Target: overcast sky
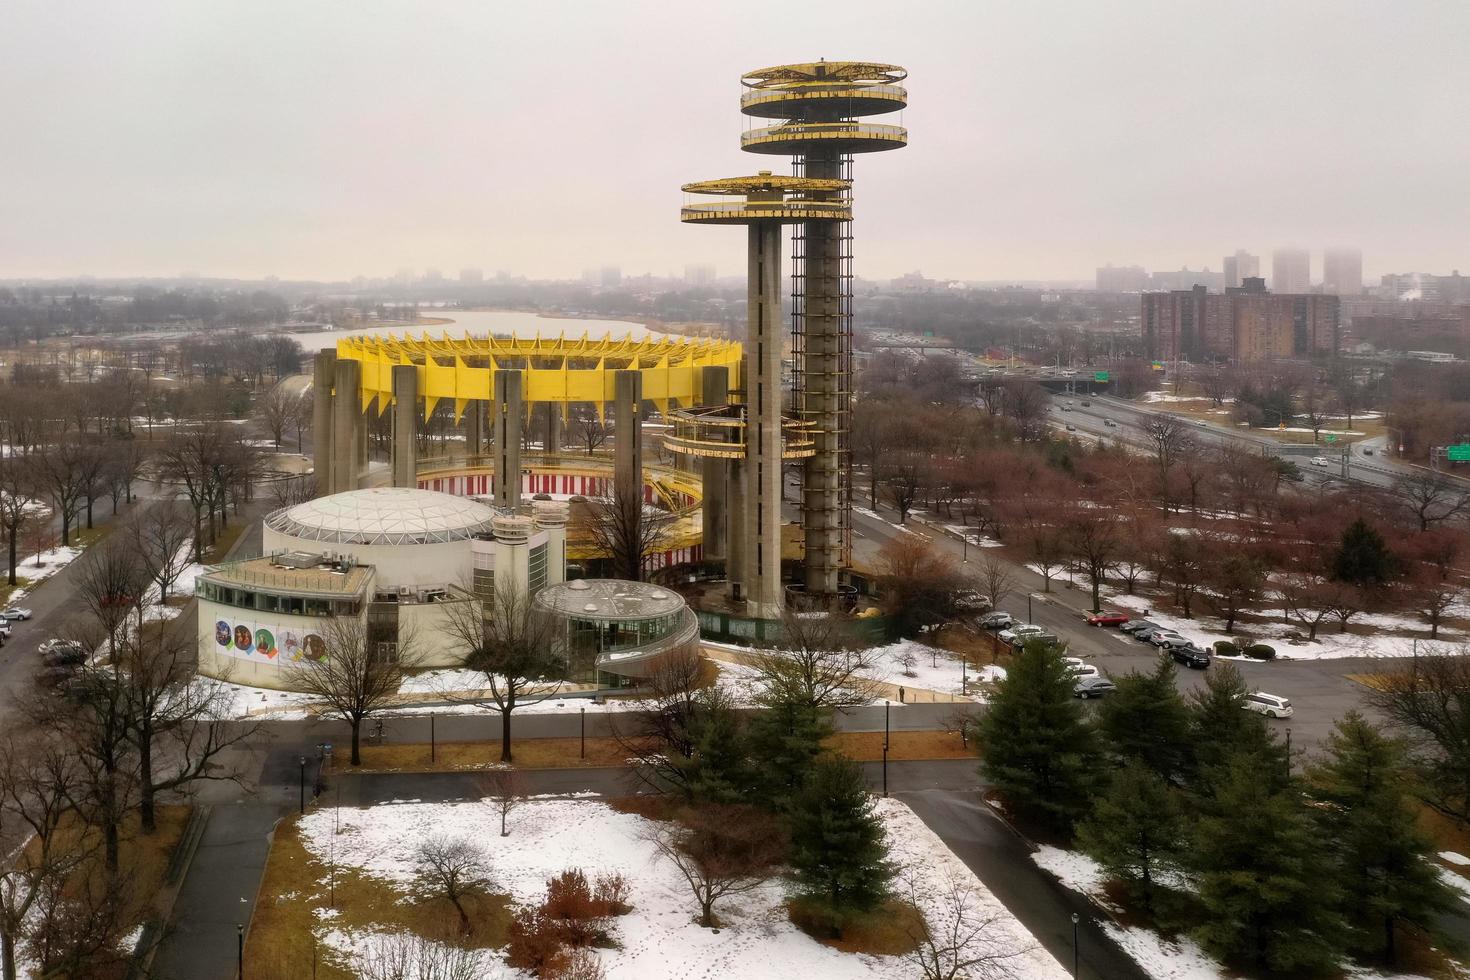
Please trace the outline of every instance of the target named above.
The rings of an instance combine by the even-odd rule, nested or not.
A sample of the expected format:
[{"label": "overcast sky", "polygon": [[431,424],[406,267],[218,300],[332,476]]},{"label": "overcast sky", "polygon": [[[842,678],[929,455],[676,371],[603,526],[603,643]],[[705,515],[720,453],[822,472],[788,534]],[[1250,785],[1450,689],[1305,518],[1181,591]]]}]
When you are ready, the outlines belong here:
[{"label": "overcast sky", "polygon": [[0,15],[0,278],[76,274],[337,277],[468,266],[552,277],[607,263],[661,274],[711,262],[725,275],[743,270],[740,229],[680,226],[681,182],[785,167],[785,159],[740,153],[739,75],[747,69],[819,58],[888,61],[910,69],[909,148],[857,158],[856,271],[876,279],[914,270],[945,279],[1086,278],[1103,262],[1214,269],[1236,247],[1265,255],[1283,243],[1311,247],[1316,277],[1323,245],[1360,245],[1368,272],[1470,270],[1470,4],[1462,0],[1207,2],[725,2],[345,2],[254,0],[5,0]]}]

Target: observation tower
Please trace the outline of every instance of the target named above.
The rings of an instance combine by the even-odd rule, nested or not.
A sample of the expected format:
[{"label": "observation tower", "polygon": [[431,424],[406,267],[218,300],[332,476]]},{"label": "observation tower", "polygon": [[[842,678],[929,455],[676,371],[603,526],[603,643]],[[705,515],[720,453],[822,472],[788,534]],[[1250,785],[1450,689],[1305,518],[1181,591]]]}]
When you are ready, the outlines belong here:
[{"label": "observation tower", "polygon": [[[792,176],[758,175],[684,185],[685,193],[740,196],[742,201],[685,205],[680,218],[687,223],[748,225],[748,331],[744,347],[743,406],[683,414],[668,442],[672,450],[729,460],[729,577],[734,598],[746,592],[750,614],[770,618],[780,613],[779,536],[782,458],[804,458],[802,519],[805,539],[805,591],[818,601],[838,594],[840,569],[851,561],[851,488],[849,438],[852,392],[852,155],[906,146],[907,132],[901,126],[859,121],[864,117],[897,111],[906,107],[905,69],[886,64],[822,61],[761,69],[742,76],[741,110],[746,116],[781,122],[744,131],[741,141],[743,151],[791,157]],[[793,383],[792,418],[781,418],[780,280],[782,271],[780,226],[793,225],[791,275]],[[718,474],[706,463],[706,554],[711,557],[709,528],[720,519],[710,500]]]}]

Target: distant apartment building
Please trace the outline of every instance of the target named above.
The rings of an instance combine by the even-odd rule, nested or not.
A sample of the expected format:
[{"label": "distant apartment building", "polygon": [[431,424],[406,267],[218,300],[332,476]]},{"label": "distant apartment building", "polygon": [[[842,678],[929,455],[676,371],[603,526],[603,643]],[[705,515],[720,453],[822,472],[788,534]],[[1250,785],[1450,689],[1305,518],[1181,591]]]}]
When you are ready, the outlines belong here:
[{"label": "distant apartment building", "polygon": [[1223,259],[1223,276],[1225,288],[1233,288],[1240,287],[1246,278],[1252,278],[1260,276],[1260,257],[1242,250],[1237,250],[1234,254]]},{"label": "distant apartment building", "polygon": [[462,283],[481,283],[484,279],[484,274],[482,269],[471,267],[461,268],[459,275],[459,281]]},{"label": "distant apartment building", "polygon": [[687,284],[697,286],[709,286],[714,284],[716,277],[716,266],[704,264],[692,265],[685,265],[684,274],[684,279]]},{"label": "distant apartment building", "polygon": [[1334,294],[1340,296],[1358,296],[1363,290],[1362,255],[1360,250],[1352,248],[1325,249],[1323,256],[1323,292]]},{"label": "distant apartment building", "polygon": [[1311,286],[1310,265],[1310,254],[1306,249],[1294,248],[1279,248],[1272,253],[1272,275],[1270,287],[1273,292],[1280,294],[1297,294],[1309,292]]},{"label": "distant apartment building", "polygon": [[600,284],[605,287],[615,287],[620,285],[622,281],[622,273],[620,267],[616,266],[605,266],[601,268],[599,275]]},{"label": "distant apartment building", "polygon": [[1150,277],[1150,288],[1156,290],[1190,290],[1197,286],[1201,286],[1218,291],[1225,287],[1223,273],[1212,272],[1206,268],[1196,271],[1184,267],[1178,270],[1166,271],[1155,271]]},{"label": "distant apartment building", "polygon": [[1117,267],[1110,264],[1096,269],[1096,289],[1101,292],[1141,292],[1149,287],[1149,273],[1142,266],[1129,266]]},{"label": "distant apartment building", "polygon": [[1416,273],[1386,274],[1381,277],[1376,293],[1381,299],[1449,304],[1470,304],[1470,276],[1461,275],[1457,269],[1445,276]]},{"label": "distant apartment building", "polygon": [[1211,294],[1203,287],[1142,295],[1142,321],[1146,352],[1154,360],[1222,361],[1249,362],[1281,358],[1304,358],[1338,351],[1340,340],[1340,299],[1333,295],[1268,293],[1261,277],[1249,277],[1239,288],[1229,288],[1222,294]]}]

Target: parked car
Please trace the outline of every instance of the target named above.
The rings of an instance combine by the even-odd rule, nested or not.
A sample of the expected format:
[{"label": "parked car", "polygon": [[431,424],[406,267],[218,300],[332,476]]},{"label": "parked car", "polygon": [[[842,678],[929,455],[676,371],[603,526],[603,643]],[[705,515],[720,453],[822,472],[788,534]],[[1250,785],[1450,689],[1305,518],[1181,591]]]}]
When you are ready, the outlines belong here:
[{"label": "parked car", "polygon": [[1048,645],[1053,645],[1059,642],[1059,637],[1044,631],[1023,634],[1010,641],[1010,645],[1017,651],[1021,650],[1024,646],[1034,641],[1038,641]]},{"label": "parked car", "polygon": [[1310,462],[1312,466],[1326,467],[1330,465],[1328,459],[1322,456],[1316,456],[1311,459]]},{"label": "parked car", "polygon": [[1091,407],[1091,401],[1085,399],[1080,401],[1080,404],[1084,407]]},{"label": "parked car", "polygon": [[1033,624],[1015,624],[1009,628],[1002,630],[999,634],[999,639],[1004,642],[1011,643],[1019,636],[1036,633],[1044,633],[1044,628]]},{"label": "parked car", "polygon": [[1156,647],[1167,649],[1174,645],[1184,645],[1191,641],[1176,632],[1165,630],[1153,632],[1149,638],[1149,642]]},{"label": "parked car", "polygon": [[1212,659],[1208,651],[1194,644],[1171,648],[1169,652],[1175,662],[1187,667],[1197,669],[1205,669],[1209,667]]},{"label": "parked car", "polygon": [[4,637],[5,639],[9,639],[13,631],[8,620],[0,619],[0,637]]},{"label": "parked car", "polygon": [[1084,700],[1105,695],[1116,690],[1116,687],[1112,681],[1100,675],[1091,675],[1078,677],[1074,685],[1074,695]]},{"label": "parked car", "polygon": [[1064,658],[1065,663],[1074,675],[1078,677],[1091,676],[1099,674],[1098,669],[1093,665],[1077,657],[1073,657],[1069,656]]},{"label": "parked car", "polygon": [[1206,420],[1200,419],[1196,419],[1194,423],[1197,427],[1207,427],[1208,424]]},{"label": "parked car", "polygon": [[1106,427],[1116,427],[1117,423],[1114,419],[1110,418],[1104,418],[1103,423]]},{"label": "parked car", "polygon": [[953,603],[955,608],[969,612],[987,612],[993,605],[989,597],[971,589],[965,589],[955,593]]},{"label": "parked car", "polygon": [[1169,632],[1165,627],[1155,624],[1150,624],[1148,627],[1132,631],[1132,637],[1143,642],[1151,642],[1153,636],[1160,632]]},{"label": "parked car", "polygon": [[1065,426],[1066,431],[1071,432],[1077,431],[1076,427],[1070,423]]},{"label": "parked car", "polygon": [[1145,620],[1131,620],[1118,627],[1120,631],[1136,635],[1137,633],[1147,629],[1156,628],[1160,628],[1158,624]]},{"label": "parked car", "polygon": [[75,641],[61,638],[51,638],[40,643],[38,647],[38,652],[44,655],[60,648],[74,647],[80,649],[82,646]]},{"label": "parked car", "polygon": [[1289,718],[1294,714],[1294,710],[1289,700],[1283,697],[1260,692],[1253,692],[1246,695],[1242,702],[1242,707],[1274,718]]},{"label": "parked car", "polygon": [[78,666],[86,662],[87,656],[86,651],[77,645],[58,647],[42,655],[42,663],[47,667]]},{"label": "parked car", "polygon": [[1096,626],[1108,626],[1117,627],[1129,622],[1129,617],[1124,614],[1112,612],[1098,613],[1088,616],[1086,620],[1089,625]]},{"label": "parked car", "polygon": [[1374,450],[1370,447],[1363,447],[1362,451],[1364,456],[1374,456]]},{"label": "parked car", "polygon": [[1011,626],[1016,622],[1009,613],[1002,611],[993,611],[981,617],[978,621],[979,627],[985,629],[1003,629]]},{"label": "parked car", "polygon": [[32,618],[32,609],[15,606],[11,606],[0,612],[0,616],[9,621],[28,620]]}]

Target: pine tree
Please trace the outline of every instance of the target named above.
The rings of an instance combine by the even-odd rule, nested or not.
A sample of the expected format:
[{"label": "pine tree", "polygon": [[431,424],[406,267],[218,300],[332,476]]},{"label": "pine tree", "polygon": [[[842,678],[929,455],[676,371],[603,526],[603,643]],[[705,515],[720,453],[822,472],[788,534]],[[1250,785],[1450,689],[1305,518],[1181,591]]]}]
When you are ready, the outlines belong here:
[{"label": "pine tree", "polygon": [[806,782],[822,750],[822,742],[832,732],[824,709],[792,702],[774,703],[752,717],[748,725],[749,755],[755,761],[753,774],[755,799],[781,812],[788,809],[795,795]]},{"label": "pine tree", "polygon": [[1334,842],[1338,878],[1346,898],[1342,910],[1350,929],[1350,947],[1365,954],[1383,956],[1390,963],[1396,962],[1395,926],[1402,921],[1426,928],[1455,901],[1430,862],[1433,842],[1418,828],[1410,801],[1413,780],[1404,741],[1386,736],[1357,712],[1350,712],[1339,720],[1327,743],[1328,757],[1310,773],[1315,796],[1324,803],[1319,818],[1326,837]]},{"label": "pine tree", "polygon": [[670,757],[667,761],[677,787],[689,802],[728,804],[744,801],[749,793],[751,781],[747,740],[732,700],[715,687],[700,692],[688,725],[693,751],[688,758]]},{"label": "pine tree", "polygon": [[1194,789],[1198,795],[1209,796],[1211,783],[1228,760],[1241,753],[1254,755],[1263,759],[1262,778],[1270,779],[1277,788],[1288,775],[1287,753],[1261,715],[1245,710],[1243,704],[1248,690],[1238,669],[1232,664],[1217,664],[1206,676],[1204,688],[1192,692],[1189,704],[1192,720],[1189,744],[1193,757]]},{"label": "pine tree", "polygon": [[1391,580],[1397,569],[1397,560],[1387,546],[1382,535],[1361,518],[1357,518],[1343,533],[1339,548],[1333,560],[1332,577],[1336,580],[1364,588],[1380,586]]},{"label": "pine tree", "polygon": [[1275,764],[1271,756],[1241,752],[1226,762],[1216,779],[1214,796],[1203,802],[1189,859],[1197,878],[1199,898],[1206,911],[1205,921],[1195,931],[1204,948],[1225,961],[1280,971],[1323,969],[1336,963],[1341,922],[1335,911],[1338,896],[1322,842],[1299,786],[1263,777],[1262,766]]},{"label": "pine tree", "polygon": [[1043,643],[1029,643],[1013,664],[976,728],[982,755],[981,773],[1018,813],[1065,830],[1087,809],[1097,766],[1095,734],[1074,694],[1075,677],[1063,658],[1063,648]]},{"label": "pine tree", "polygon": [[1154,914],[1160,890],[1160,872],[1177,871],[1185,837],[1182,809],[1177,792],[1171,789],[1159,774],[1136,760],[1112,775],[1107,791],[1096,799],[1091,815],[1078,826],[1078,840],[1082,850],[1098,861],[1110,878],[1122,883],[1132,899],[1138,902],[1146,913]]},{"label": "pine tree", "polygon": [[1181,785],[1189,763],[1190,713],[1176,686],[1176,672],[1171,659],[1161,659],[1153,674],[1142,674],[1136,671],[1115,679],[1117,690],[1102,701],[1098,713],[1098,726],[1107,751],[1124,763],[1137,762],[1173,785]]},{"label": "pine tree", "polygon": [[804,786],[793,801],[790,816],[791,868],[801,895],[837,935],[851,916],[872,911],[885,899],[895,869],[888,859],[885,832],[859,766],[843,757],[824,756],[818,760]]}]

